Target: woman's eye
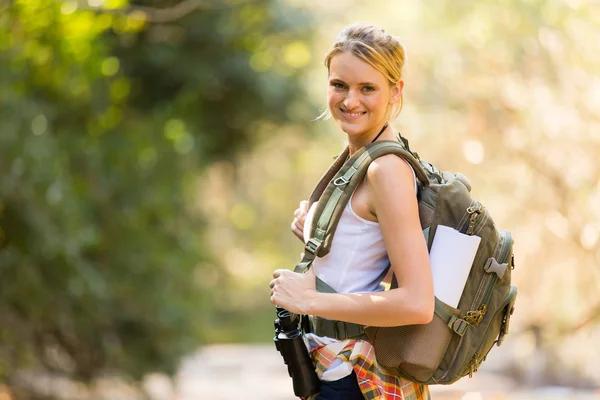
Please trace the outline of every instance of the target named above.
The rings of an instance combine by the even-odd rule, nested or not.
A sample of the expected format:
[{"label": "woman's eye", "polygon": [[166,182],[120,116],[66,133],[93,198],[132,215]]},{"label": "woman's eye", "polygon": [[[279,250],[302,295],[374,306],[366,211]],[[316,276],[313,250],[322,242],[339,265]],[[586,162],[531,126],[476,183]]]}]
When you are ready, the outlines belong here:
[{"label": "woman's eye", "polygon": [[363,90],[367,92],[370,92],[375,90],[375,88],[371,86],[367,86],[363,87]]},{"label": "woman's eye", "polygon": [[338,82],[334,82],[330,85],[337,89],[342,89],[346,86],[343,84]]}]

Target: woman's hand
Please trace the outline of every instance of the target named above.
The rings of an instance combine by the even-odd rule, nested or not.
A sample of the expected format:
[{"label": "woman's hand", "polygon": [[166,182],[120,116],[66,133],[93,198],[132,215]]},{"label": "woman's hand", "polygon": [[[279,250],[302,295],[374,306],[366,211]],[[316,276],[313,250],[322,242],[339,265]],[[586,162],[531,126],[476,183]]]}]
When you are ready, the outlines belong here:
[{"label": "woman's hand", "polygon": [[304,200],[299,203],[299,208],[294,211],[294,218],[291,227],[292,232],[301,240],[304,242],[303,230],[308,210],[308,201]]},{"label": "woman's hand", "polygon": [[310,304],[317,294],[316,287],[316,279],[313,270],[309,269],[306,273],[297,273],[289,270],[279,269],[273,272],[274,279],[270,282],[271,294],[271,302],[295,314],[310,314]]}]

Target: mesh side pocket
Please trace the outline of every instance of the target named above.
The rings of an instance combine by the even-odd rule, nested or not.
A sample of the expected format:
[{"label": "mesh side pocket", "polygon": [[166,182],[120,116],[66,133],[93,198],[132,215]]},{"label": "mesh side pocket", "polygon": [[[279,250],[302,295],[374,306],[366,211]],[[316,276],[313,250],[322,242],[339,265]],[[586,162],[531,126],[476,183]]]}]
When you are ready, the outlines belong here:
[{"label": "mesh side pocket", "polygon": [[418,203],[419,216],[422,229],[426,229],[426,228],[431,226],[433,222],[434,216],[434,209],[426,205],[421,202]]},{"label": "mesh side pocket", "polygon": [[[395,327],[379,327],[367,332],[374,345],[377,362],[387,368],[397,369],[405,375],[419,382],[425,382],[435,373],[442,360],[454,333],[436,313],[431,322],[425,325],[411,325]],[[453,313],[457,314],[457,310],[448,307]]]}]

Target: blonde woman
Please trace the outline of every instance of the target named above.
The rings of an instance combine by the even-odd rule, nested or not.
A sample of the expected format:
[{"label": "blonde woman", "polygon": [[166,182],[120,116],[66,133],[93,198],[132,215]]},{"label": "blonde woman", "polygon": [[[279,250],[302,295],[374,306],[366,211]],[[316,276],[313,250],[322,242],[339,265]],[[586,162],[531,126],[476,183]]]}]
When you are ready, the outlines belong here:
[{"label": "blonde woman", "polygon": [[[385,155],[372,162],[362,183],[356,188],[340,219],[329,254],[315,260],[311,269],[304,275],[281,269],[275,271],[271,283],[271,302],[294,313],[371,326],[394,326],[430,323],[434,312],[433,286],[428,253],[418,215],[415,172],[404,160],[394,155]],[[381,140],[396,140],[396,134],[388,122],[399,114],[403,103],[405,50],[398,40],[377,27],[361,24],[354,24],[342,30],[325,59],[328,75],[327,105],[329,113],[347,137],[350,155],[371,142]],[[315,400],[338,399],[429,399],[429,392],[427,387],[391,375],[377,365],[372,346],[368,341],[355,339],[340,340],[308,333],[306,339],[323,385]],[[314,209],[307,210],[307,202],[303,201],[295,212],[291,230],[303,241]],[[390,262],[399,287],[381,292],[380,283]],[[321,293],[316,290],[315,275],[334,289],[339,293]]]}]

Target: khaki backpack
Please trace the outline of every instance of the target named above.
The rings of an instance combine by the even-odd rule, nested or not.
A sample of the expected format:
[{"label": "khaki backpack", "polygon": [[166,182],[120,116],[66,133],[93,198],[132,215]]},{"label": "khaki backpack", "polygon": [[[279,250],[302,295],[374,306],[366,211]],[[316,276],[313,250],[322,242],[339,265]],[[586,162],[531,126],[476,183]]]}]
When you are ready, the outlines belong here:
[{"label": "khaki backpack", "polygon": [[[328,254],[337,225],[343,210],[354,190],[364,177],[370,163],[379,156],[392,153],[404,158],[414,169],[418,182],[418,201],[420,222],[430,251],[437,226],[442,225],[454,228],[462,233],[482,237],[457,309],[435,298],[435,316],[429,324],[392,327],[365,326],[311,316],[303,319],[304,329],[320,335],[339,339],[360,338],[373,342],[378,363],[392,373],[422,384],[451,384],[466,375],[472,376],[493,346],[501,344],[507,332],[517,293],[516,287],[510,285],[514,260],[512,252],[513,239],[508,231],[498,229],[486,209],[470,196],[470,183],[463,175],[441,172],[411,151],[405,138],[399,137],[400,141],[378,141],[365,146],[348,159],[348,147],[342,152],[317,185],[309,199],[309,205],[318,200],[303,258],[295,268],[295,272],[306,272],[316,257],[322,257]],[[324,292],[336,292],[317,277],[317,290]],[[394,277],[391,288],[398,286]]]}]

